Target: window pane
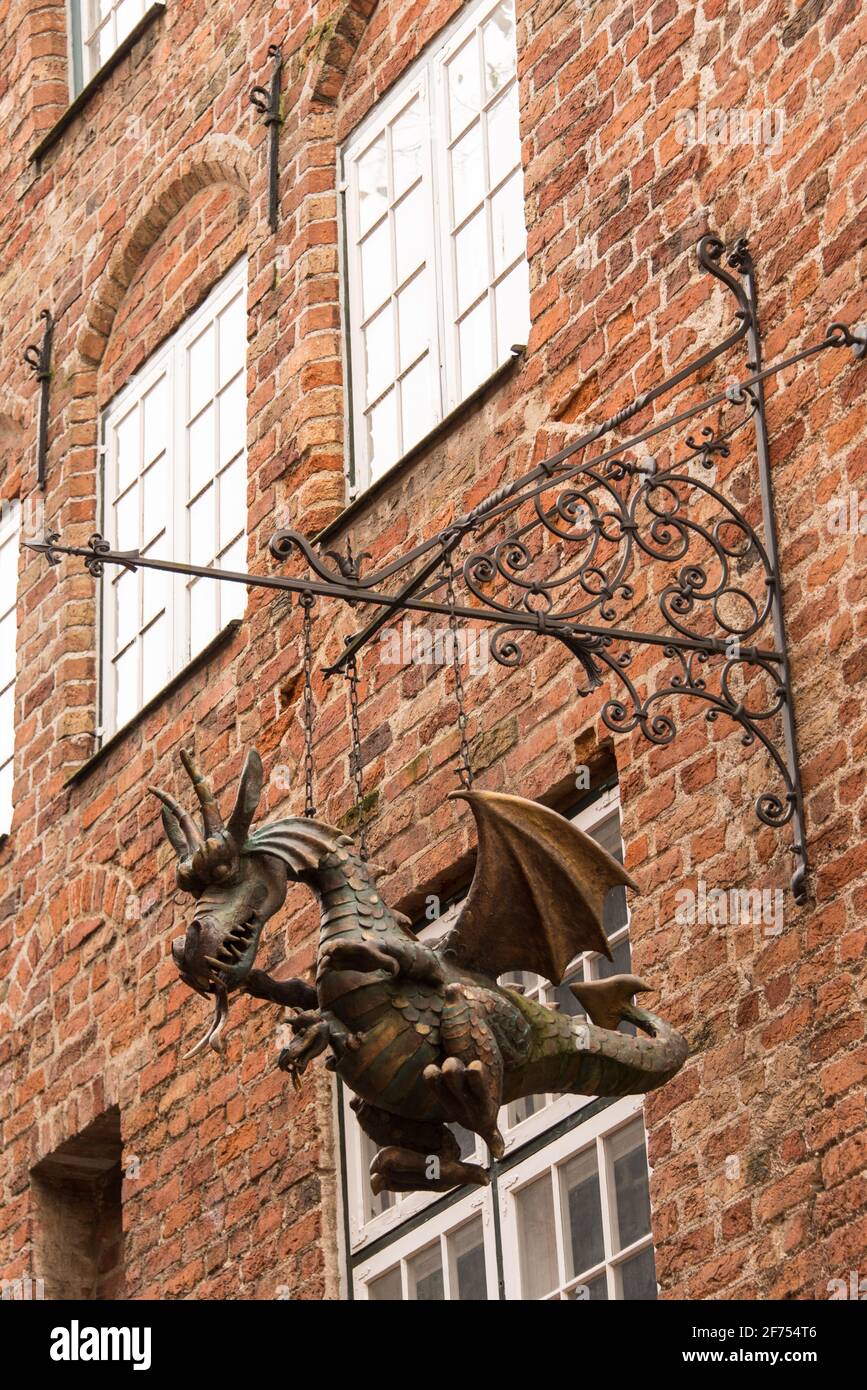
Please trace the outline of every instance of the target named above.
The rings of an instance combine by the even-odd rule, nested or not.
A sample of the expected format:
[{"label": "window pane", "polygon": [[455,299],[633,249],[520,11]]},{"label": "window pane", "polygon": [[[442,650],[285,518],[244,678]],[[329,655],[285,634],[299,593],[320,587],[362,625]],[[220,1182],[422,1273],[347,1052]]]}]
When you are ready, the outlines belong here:
[{"label": "window pane", "polygon": [[164,454],[159,460],[152,465],[144,476],[142,485],[143,501],[143,543],[147,546],[165,527],[168,520],[169,498],[166,459]]},{"label": "window pane", "polygon": [[388,204],[386,143],[384,133],[374,143],[358,160],[357,167],[359,206],[359,222],[361,234],[365,233],[385,212]]},{"label": "window pane", "polygon": [[638,1119],[617,1133],[607,1142],[613,1170],[617,1212],[616,1230],[618,1237],[618,1248],[624,1248],[650,1232],[650,1208],[647,1164],[642,1120]]},{"label": "window pane", "polygon": [[219,545],[222,550],[234,539],[243,528],[246,513],[247,475],[246,458],[240,457],[219,476],[219,504],[220,508]]},{"label": "window pane", "polygon": [[539,1299],[552,1291],[560,1283],[557,1266],[555,1224],[551,1177],[547,1173],[520,1191],[516,1196],[522,1292],[526,1299]]},{"label": "window pane", "polygon": [[[631,973],[631,955],[628,937],[624,937],[611,947],[612,958],[610,962],[603,956],[598,957],[596,973],[599,978],[607,978],[613,975]],[[622,893],[625,900],[625,890],[618,888],[610,891],[609,898],[616,902]],[[606,924],[606,932],[617,929]]]},{"label": "window pane", "polygon": [[481,122],[476,122],[454,147],[451,160],[452,174],[453,220],[455,225],[463,221],[466,216],[483,201],[485,190],[485,178]]},{"label": "window pane", "polygon": [[590,1280],[576,1285],[567,1295],[570,1300],[581,1301],[608,1301],[607,1280],[606,1275],[603,1273]]},{"label": "window pane", "polygon": [[115,426],[115,435],[117,458],[117,491],[122,493],[140,472],[139,443],[139,422],[138,407],[136,406]]},{"label": "window pane", "polygon": [[115,652],[122,650],[139,633],[139,575],[123,570],[114,583],[115,609]]},{"label": "window pane", "polygon": [[0,688],[7,684],[15,679],[15,613],[13,609],[0,623]]},{"label": "window pane", "polygon": [[426,236],[423,186],[419,184],[394,208],[394,219],[396,258],[396,283],[401,284],[424,261]]},{"label": "window pane", "polygon": [[140,707],[138,684],[139,662],[138,643],[134,642],[115,662],[116,700],[116,726],[119,727],[131,719]]},{"label": "window pane", "polygon": [[213,396],[215,388],[214,373],[214,328],[209,325],[188,348],[188,372],[189,376],[188,419],[192,419]]},{"label": "window pane", "polygon": [[581,1273],[604,1259],[604,1247],[599,1180],[595,1147],[576,1156],[561,1169],[561,1178],[568,1220],[571,1260],[570,1277]]},{"label": "window pane", "polygon": [[360,254],[361,260],[361,282],[363,309],[365,317],[381,304],[392,288],[391,259],[388,222],[384,221],[361,244]]},{"label": "window pane", "polygon": [[619,815],[616,811],[593,830],[592,837],[613,857],[622,863],[623,859],[621,834],[620,829]]},{"label": "window pane", "polygon": [[396,393],[393,389],[368,415],[369,446],[368,451],[370,462],[371,475],[374,479],[379,476],[397,460],[399,447],[396,410],[397,406]]},{"label": "window pane", "polygon": [[624,1263],[619,1269],[621,1295],[624,1300],[656,1300],[657,1290],[654,1253],[652,1247],[648,1247]]},{"label": "window pane", "polygon": [[166,618],[162,615],[143,633],[142,644],[142,698],[145,702],[158,692],[167,682],[170,672],[170,658],[168,642],[168,626]]},{"label": "window pane", "polygon": [[429,347],[431,339],[431,316],[433,309],[431,302],[427,272],[422,271],[397,296],[400,348],[400,367],[403,371]]},{"label": "window pane", "polygon": [[115,505],[115,531],[118,550],[138,549],[140,535],[139,498],[139,489],[136,483]]},{"label": "window pane", "polygon": [[[246,585],[234,583],[224,583],[219,585],[220,623],[224,624],[236,618],[242,617],[246,609],[247,597]],[[217,567],[243,573],[247,568],[247,536],[242,536],[235,544],[229,547],[219,559]]]},{"label": "window pane", "polygon": [[508,1105],[507,1110],[507,1125],[511,1128],[521,1123],[545,1107],[546,1101],[544,1095],[530,1095]]},{"label": "window pane", "polygon": [[193,583],[188,592],[190,631],[189,653],[191,657],[201,650],[216,634],[217,629],[216,604],[216,580],[201,579]]},{"label": "window pane", "polygon": [[167,437],[167,394],[165,377],[162,377],[144,398],[143,407],[144,420],[143,424],[144,434],[144,465],[150,464],[165,448]]},{"label": "window pane", "polygon": [[444,1301],[444,1283],[440,1247],[438,1242],[407,1262],[409,1289],[409,1299],[417,1301]]},{"label": "window pane", "polygon": [[141,0],[120,0],[117,9],[117,19],[116,42],[119,45],[136,24],[141,15]]},{"label": "window pane", "polygon": [[516,45],[514,21],[514,0],[502,0],[483,29],[483,44],[486,97],[490,98],[508,82],[514,74],[516,63]]},{"label": "window pane", "polygon": [[401,1301],[402,1297],[400,1267],[396,1266],[386,1273],[370,1281],[368,1285],[368,1296],[371,1301]]},{"label": "window pane", "polygon": [[189,497],[194,497],[213,476],[215,451],[215,420],[213,406],[209,406],[189,428],[188,434],[189,466]]},{"label": "window pane", "polygon": [[526,345],[529,334],[529,279],[527,262],[523,259],[504,279],[496,288],[495,296],[497,323],[497,360],[502,363],[508,359],[511,348],[516,345]]},{"label": "window pane", "polygon": [[9,608],[15,604],[16,597],[19,554],[18,547],[14,540],[8,540],[0,545],[0,613],[4,613]]},{"label": "window pane", "polygon": [[472,35],[448,64],[448,85],[451,137],[463,130],[480,108],[479,60],[476,36]]},{"label": "window pane", "polygon": [[364,331],[366,375],[366,399],[368,403],[373,402],[393,380],[395,375],[393,310],[390,303],[368,323]]},{"label": "window pane", "polygon": [[12,756],[14,745],[14,684],[9,684],[0,696],[0,763],[5,763]]},{"label": "window pane", "polygon": [[462,312],[474,301],[487,285],[489,279],[488,268],[487,227],[485,211],[481,210],[455,235],[455,253],[457,276],[457,290],[458,312]]},{"label": "window pane", "polygon": [[219,463],[221,467],[239,454],[246,446],[246,384],[245,377],[242,373],[222,393],[219,399]]},{"label": "window pane", "polygon": [[[142,599],[143,603],[142,622],[145,626],[166,607],[168,601],[170,578],[166,572],[142,568],[141,572],[142,580]],[[164,533],[145,553],[151,558],[164,559],[168,558],[167,553],[166,537]]]},{"label": "window pane", "polygon": [[401,381],[401,404],[403,428],[403,447],[404,453],[430,430],[436,418],[431,383],[431,365],[429,357],[424,357]]},{"label": "window pane", "polygon": [[212,484],[189,506],[189,542],[190,560],[193,565],[204,566],[211,564],[215,554],[216,519],[215,514],[215,489]]},{"label": "window pane", "polygon": [[478,1218],[460,1229],[447,1239],[455,1277],[452,1282],[452,1295],[463,1301],[487,1301],[487,1288],[482,1218]]},{"label": "window pane", "polygon": [[486,298],[460,323],[459,332],[461,367],[461,383],[465,397],[492,372],[491,353],[490,309]]},{"label": "window pane", "polygon": [[13,815],[12,791],[13,787],[13,764],[10,760],[0,770],[0,834],[8,833],[11,828]]},{"label": "window pane", "polygon": [[526,236],[523,194],[523,175],[519,169],[493,197],[491,201],[494,267],[494,275],[498,276],[514,261],[523,254],[526,247]]},{"label": "window pane", "polygon": [[422,171],[421,153],[423,136],[420,103],[417,97],[394,121],[391,128],[392,140],[393,196],[397,198],[419,177]]},{"label": "window pane", "polygon": [[468,1130],[456,1123],[452,1123],[447,1126],[458,1142],[460,1147],[460,1157],[463,1162],[469,1159],[475,1154],[477,1144],[477,1137],[474,1132]]},{"label": "window pane", "polygon": [[495,188],[520,160],[520,148],[518,94],[517,84],[513,84],[505,94],[490,108],[487,119],[489,166],[489,185]]},{"label": "window pane", "polygon": [[221,314],[219,320],[219,378],[222,387],[244,367],[247,342],[246,294],[243,292],[238,294]]}]

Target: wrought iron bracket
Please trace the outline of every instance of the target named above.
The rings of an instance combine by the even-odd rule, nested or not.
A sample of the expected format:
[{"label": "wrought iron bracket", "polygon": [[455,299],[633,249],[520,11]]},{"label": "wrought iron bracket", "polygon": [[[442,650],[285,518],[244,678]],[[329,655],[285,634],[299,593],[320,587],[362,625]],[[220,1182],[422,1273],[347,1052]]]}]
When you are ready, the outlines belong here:
[{"label": "wrought iron bracket", "polygon": [[[63,546],[56,531],[29,545],[57,565],[61,555],[81,556],[92,575],[100,576],[106,564],[148,568],[337,600],[372,612],[325,674],[345,671],[385,624],[408,612],[491,627],[490,655],[506,668],[522,664],[522,642],[532,635],[556,638],[575,656],[583,674],[576,693],[585,695],[612,679],[618,691],[602,705],[601,720],[615,734],[639,730],[652,744],[668,744],[677,734],[670,703],[685,696],[701,703],[711,725],[723,716],[739,727],[743,746],[762,745],[777,779],[754,802],[759,821],[775,830],[792,823],[793,892],[797,902],[805,899],[807,860],[792,688],[788,656],[763,384],[767,379],[820,353],[847,347],[861,360],[867,355],[866,327],[831,323],[824,338],[765,368],[762,362],[755,270],[745,239],[728,253],[719,239],[705,235],[698,244],[698,265],[728,289],[734,300],[734,325],[721,341],[533,469],[501,487],[448,527],[373,573],[363,573],[368,555],[320,554],[305,537],[289,529],[276,532],[268,546],[275,561],[302,560],[306,574],[246,574],[117,552],[98,534],[85,547]],[[712,364],[743,342],[748,374],[697,401],[693,398]],[[635,650],[655,651],[668,665],[652,692],[641,695],[642,678],[630,671]],[[629,435],[622,427],[659,400],[681,390],[687,402]],[[718,466],[730,468],[735,486],[728,496],[714,483]],[[655,601],[661,624],[636,627],[629,618],[634,610],[642,620]],[[681,441],[665,442],[681,425],[692,429]],[[627,436],[601,446],[604,437],[617,432]],[[735,504],[733,493],[747,497],[745,508]]]},{"label": "wrought iron bracket", "polygon": [[269,182],[269,225],[272,232],[276,232],[278,225],[279,191],[279,131],[283,121],[281,113],[281,85],[283,62],[282,47],[273,43],[268,50],[268,56],[274,63],[269,87],[258,85],[253,87],[249,94],[250,102],[264,115],[268,136]]},{"label": "wrought iron bracket", "polygon": [[41,344],[31,344],[26,347],[23,356],[25,362],[35,372],[40,390],[37,435],[37,479],[39,488],[44,491],[46,487],[47,475],[48,434],[52,344],[53,344],[54,321],[52,314],[47,308],[40,311],[40,317],[43,321],[43,334]]}]

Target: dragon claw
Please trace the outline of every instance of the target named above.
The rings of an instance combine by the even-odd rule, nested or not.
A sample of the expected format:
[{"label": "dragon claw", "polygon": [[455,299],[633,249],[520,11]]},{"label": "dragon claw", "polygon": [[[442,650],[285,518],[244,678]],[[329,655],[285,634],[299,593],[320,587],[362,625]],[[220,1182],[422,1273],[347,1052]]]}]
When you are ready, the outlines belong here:
[{"label": "dragon claw", "polygon": [[323,948],[320,959],[320,971],[324,969],[337,970],[356,970],[362,973],[369,973],[381,969],[393,976],[399,974],[400,966],[395,957],[375,943],[362,941],[336,941]]},{"label": "dragon claw", "polygon": [[433,1062],[425,1068],[423,1075],[426,1082],[434,1091],[449,1121],[458,1124],[480,1135],[485,1141],[493,1158],[499,1159],[505,1151],[505,1144],[496,1122],[497,1109],[492,1099],[490,1072],[478,1058],[466,1065],[458,1056],[448,1056],[440,1067]]}]

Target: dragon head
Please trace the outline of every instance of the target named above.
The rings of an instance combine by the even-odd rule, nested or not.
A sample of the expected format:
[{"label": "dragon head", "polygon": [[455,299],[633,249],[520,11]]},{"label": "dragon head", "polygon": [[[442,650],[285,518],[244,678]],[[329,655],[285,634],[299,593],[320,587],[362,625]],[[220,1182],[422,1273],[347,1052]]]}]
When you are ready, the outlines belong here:
[{"label": "dragon head", "polygon": [[184,935],[172,943],[172,956],[184,982],[201,994],[215,997],[215,1016],[209,1032],[193,1050],[193,1054],[207,1044],[218,1050],[228,1011],[228,993],[244,988],[252,974],[264,924],[284,904],[288,883],[315,871],[322,857],[345,837],[323,824],[304,818],[291,818],[267,824],[249,834],[264,782],[261,757],[253,748],[247,754],[233,810],[225,825],[211,787],[188,752],[181,751],[181,761],[192,783],[202,813],[203,831],[171,795],[153,786],[148,789],[161,800],[163,828],[177,856],[177,887],[195,897],[195,912]]},{"label": "dragon head", "polygon": [[162,824],[177,857],[176,877],[179,888],[195,897],[195,913],[183,936],[172,943],[172,955],[184,982],[203,995],[214,994],[218,1009],[211,1032],[203,1042],[215,1043],[225,1019],[227,994],[243,985],[253,967],[265,922],[282,906],[287,893],[288,870],[283,858],[248,847],[248,832],[261,793],[263,774],[261,759],[254,749],[247,754],[233,810],[225,826],[209,782],[201,773],[189,753],[182,751],[181,758],[202,810],[203,833],[189,814],[168,793],[154,787],[148,789],[162,801]]}]

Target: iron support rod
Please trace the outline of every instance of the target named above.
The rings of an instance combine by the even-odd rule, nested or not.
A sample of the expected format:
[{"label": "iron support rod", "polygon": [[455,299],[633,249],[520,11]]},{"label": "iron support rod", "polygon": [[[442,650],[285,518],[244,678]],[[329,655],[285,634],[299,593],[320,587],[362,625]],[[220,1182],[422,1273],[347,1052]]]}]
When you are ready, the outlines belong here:
[{"label": "iron support rod", "polygon": [[792,877],[792,891],[796,902],[803,903],[806,898],[807,859],[803,796],[800,774],[791,672],[787,649],[783,589],[779,558],[779,552],[762,369],[761,337],[754,264],[748,250],[744,247],[742,261],[751,311],[748,341],[752,368],[759,375],[756,384],[757,408],[755,415],[757,458],[762,508],[765,546],[773,576],[772,603],[772,621],[775,646],[782,655],[780,677],[786,694],[781,713],[784,738],[786,763],[791,781],[791,795],[794,805],[792,818],[794,837],[793,850],[797,865]]},{"label": "iron support rod", "polygon": [[28,345],[24,353],[24,360],[35,373],[39,386],[40,394],[37,430],[37,480],[39,488],[44,491],[47,483],[47,465],[51,360],[54,324],[53,316],[48,309],[43,309],[39,316],[44,322],[42,341],[40,345],[34,344]]},{"label": "iron support rod", "polygon": [[[518,610],[507,612],[460,605],[451,606],[426,600],[359,589],[351,584],[219,570],[142,556],[137,553],[58,545],[50,536],[46,541],[25,542],[26,548],[47,555],[51,563],[58,563],[55,557],[60,554],[84,558],[91,573],[100,578],[102,564],[118,565],[131,570],[141,567],[191,577],[204,578],[287,592],[335,598],[353,605],[372,604],[386,606],[390,613],[407,610],[448,617],[453,610],[457,617],[556,636],[590,640],[598,638],[722,654],[727,648],[721,639],[694,639],[677,635],[651,634],[625,629],[574,623],[547,618],[540,623],[538,615]],[[778,651],[752,647],[742,649],[745,655],[777,663],[783,659]],[[342,668],[348,658],[344,652],[337,663],[323,669],[326,675],[333,674]]]},{"label": "iron support rod", "polygon": [[280,107],[283,58],[281,45],[271,44],[267,54],[273,61],[273,69],[269,87],[255,86],[250,90],[250,102],[264,115],[268,138],[269,182],[269,225],[272,232],[276,232],[278,226],[279,206],[279,131],[282,121]]}]

